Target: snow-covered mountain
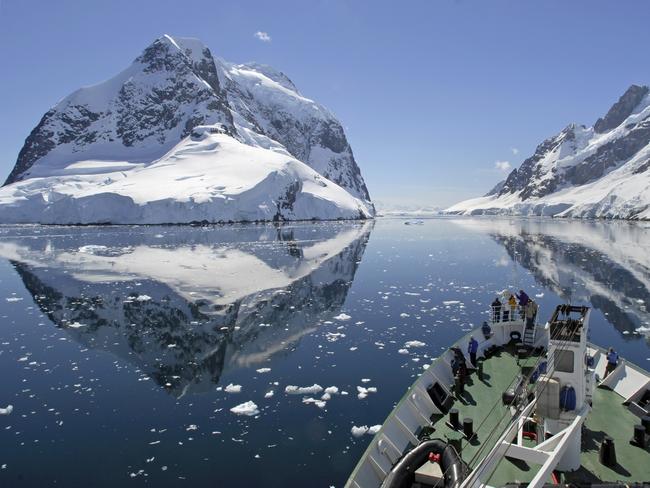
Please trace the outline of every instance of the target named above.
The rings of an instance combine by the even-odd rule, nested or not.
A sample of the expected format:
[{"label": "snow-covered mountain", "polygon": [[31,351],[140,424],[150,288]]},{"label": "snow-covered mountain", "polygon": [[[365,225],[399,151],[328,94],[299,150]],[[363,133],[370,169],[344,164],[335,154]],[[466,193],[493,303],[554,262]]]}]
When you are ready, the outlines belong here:
[{"label": "snow-covered mountain", "polygon": [[542,215],[567,217],[600,218],[650,219],[650,88],[633,84],[593,127],[571,124],[555,136],[546,140],[537,147],[535,153],[510,173],[506,180],[484,196],[459,203],[447,209],[446,213],[471,215],[482,214]]},{"label": "snow-covered mountain", "polygon": [[233,65],[215,57],[199,40],[163,36],[152,43],[127,69],[108,81],[77,90],[50,109],[30,134],[0,194],[0,222],[83,223],[156,223],[202,221],[216,222],[261,220],[367,218],[375,214],[368,192],[341,125],[327,109],[300,94],[294,84],[282,73],[267,66],[252,64]]}]

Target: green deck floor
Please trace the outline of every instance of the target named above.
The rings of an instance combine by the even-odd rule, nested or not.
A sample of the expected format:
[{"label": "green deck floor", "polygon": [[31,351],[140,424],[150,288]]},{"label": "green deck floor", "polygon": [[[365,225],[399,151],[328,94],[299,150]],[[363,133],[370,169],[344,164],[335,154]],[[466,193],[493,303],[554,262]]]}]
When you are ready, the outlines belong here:
[{"label": "green deck floor", "polygon": [[[577,483],[603,481],[650,481],[650,451],[639,448],[630,444],[634,425],[640,422],[622,403],[624,399],[613,391],[606,389],[596,389],[593,398],[593,409],[586,420],[583,432],[582,467],[577,472],[565,474],[565,481]],[[462,457],[473,468],[479,459],[473,459],[478,450],[485,444],[480,459],[489,451],[511,418],[501,402],[501,396],[511,385],[520,368],[511,352],[505,350],[483,362],[484,378],[479,380],[476,373],[472,374],[461,400],[456,400],[452,407],[458,409],[461,424],[465,417],[473,418],[477,439],[472,443],[462,440]],[[524,462],[504,458],[499,464],[489,481],[491,486],[502,486],[508,483],[525,483],[531,481],[537,471],[536,466],[530,466]],[[598,451],[605,434],[614,437],[618,464],[614,470],[601,465],[598,460]],[[435,436],[444,439],[458,435],[445,424],[449,416],[434,418]],[[521,365],[536,363],[537,358],[531,358]],[[487,437],[493,429],[497,431],[491,438]],[[488,412],[496,404],[495,408],[488,417]]]},{"label": "green deck floor", "polygon": [[[463,439],[462,444],[462,457],[473,468],[481,457],[486,455],[496,442],[511,418],[501,400],[502,393],[512,386],[514,380],[521,371],[521,366],[532,365],[536,364],[537,358],[530,358],[518,364],[512,352],[507,349],[483,362],[483,381],[478,379],[477,374],[473,373],[465,388],[466,392],[460,401],[455,401],[452,408],[458,409],[460,422],[467,417],[472,417],[477,438],[471,444]],[[517,465],[506,459],[501,463],[490,481],[495,486],[500,486],[507,482],[519,481],[523,482],[530,481],[535,473],[523,463]],[[447,417],[437,419],[435,425],[436,431],[434,436],[444,439],[454,435],[452,430],[446,425]],[[483,447],[482,453],[474,460],[475,454]],[[491,408],[496,404],[494,410],[489,413]],[[494,431],[493,436],[488,435]]]},{"label": "green deck floor", "polygon": [[[615,481],[650,481],[650,452],[646,449],[642,449],[629,443],[633,433],[633,426],[640,423],[640,419],[631,413],[622,403],[624,399],[616,393],[608,389],[596,388],[593,397],[593,408],[586,421],[583,433],[582,458],[582,468],[574,473],[566,473],[566,480],[574,482]],[[606,434],[614,439],[618,465],[614,470],[603,466],[598,459],[599,447]]]}]

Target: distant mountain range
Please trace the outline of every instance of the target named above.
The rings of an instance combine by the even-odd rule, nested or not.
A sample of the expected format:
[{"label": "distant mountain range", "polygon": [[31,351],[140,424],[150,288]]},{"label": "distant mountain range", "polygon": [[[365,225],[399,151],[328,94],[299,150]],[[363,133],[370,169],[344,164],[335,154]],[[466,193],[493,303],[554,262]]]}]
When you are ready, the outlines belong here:
[{"label": "distant mountain range", "polygon": [[285,74],[260,64],[231,64],[213,56],[210,50],[198,40],[164,35],[147,47],[128,68],[106,82],[77,90],[48,110],[28,137],[5,184],[0,190],[0,222],[81,223],[175,223],[195,221],[219,222],[236,221],[370,218],[375,210],[341,124],[326,108],[303,96]]},{"label": "distant mountain range", "polygon": [[467,200],[446,209],[445,213],[472,215],[484,214],[529,215],[592,218],[650,219],[650,89],[646,86],[631,85],[605,115],[591,127],[571,123],[558,134],[542,142],[533,154],[483,197]]}]

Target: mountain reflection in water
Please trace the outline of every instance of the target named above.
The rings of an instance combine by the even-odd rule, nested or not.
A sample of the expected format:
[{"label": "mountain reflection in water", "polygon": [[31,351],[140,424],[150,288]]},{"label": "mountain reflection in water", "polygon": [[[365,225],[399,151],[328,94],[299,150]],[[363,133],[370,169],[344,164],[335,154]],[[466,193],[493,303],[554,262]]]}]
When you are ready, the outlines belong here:
[{"label": "mountain reflection in water", "polygon": [[566,301],[573,303],[588,303],[605,314],[609,322],[620,332],[626,335],[635,332],[650,333],[650,316],[646,308],[650,301],[650,225],[642,223],[530,219],[502,219],[454,221],[462,226],[488,233],[496,242],[503,246],[511,260],[522,266],[532,274],[537,282]]},{"label": "mountain reflection in water", "polygon": [[354,225],[290,226],[254,226],[210,229],[172,228],[163,238],[140,233],[114,232],[99,236],[91,242],[77,229],[40,240],[28,236],[0,241],[0,256],[9,259],[43,313],[76,341],[88,347],[107,350],[134,363],[173,395],[182,396],[189,390],[202,391],[219,382],[223,370],[261,363],[314,329],[314,325],[340,308],[344,302],[365,248],[373,222]]}]

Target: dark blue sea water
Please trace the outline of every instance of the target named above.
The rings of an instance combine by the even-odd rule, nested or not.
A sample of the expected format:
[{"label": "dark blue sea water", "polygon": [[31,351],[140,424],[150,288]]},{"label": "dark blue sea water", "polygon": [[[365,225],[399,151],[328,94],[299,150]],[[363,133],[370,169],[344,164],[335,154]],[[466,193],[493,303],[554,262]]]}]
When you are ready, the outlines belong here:
[{"label": "dark blue sea water", "polygon": [[[351,427],[380,424],[427,362],[481,321],[497,290],[523,288],[540,303],[542,318],[560,301],[592,305],[591,341],[616,348],[628,359],[647,369],[650,351],[645,333],[650,333],[650,230],[646,224],[509,219],[433,219],[411,226],[399,219],[380,219],[375,222],[206,227],[0,227],[0,407],[14,406],[10,415],[0,415],[0,487],[224,486],[342,486],[372,437],[353,437]],[[288,387],[313,387],[305,394],[286,393]],[[240,406],[252,416],[233,413],[230,409]]]}]

